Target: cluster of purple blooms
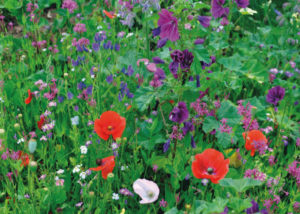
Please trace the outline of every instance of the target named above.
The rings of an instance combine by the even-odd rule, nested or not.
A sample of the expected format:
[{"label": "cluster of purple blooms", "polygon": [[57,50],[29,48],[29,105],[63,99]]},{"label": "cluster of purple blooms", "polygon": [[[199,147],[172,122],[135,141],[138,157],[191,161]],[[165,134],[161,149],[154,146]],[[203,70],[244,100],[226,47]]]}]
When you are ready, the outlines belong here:
[{"label": "cluster of purple blooms", "polygon": [[71,15],[74,11],[75,10],[79,7],[78,6],[76,2],[77,1],[69,0],[64,0],[62,6],[63,9],[68,9],[68,10]]},{"label": "cluster of purple blooms", "polygon": [[257,120],[255,119],[252,120],[252,107],[250,103],[248,102],[245,107],[243,104],[243,100],[239,100],[237,110],[238,108],[238,112],[242,117],[243,115],[243,127],[244,129],[249,131],[254,130],[258,130],[259,128],[259,126]]},{"label": "cluster of purple blooms", "polygon": [[182,51],[178,50],[173,51],[171,54],[172,61],[169,65],[170,72],[173,74],[174,78],[178,79],[178,73],[179,65],[183,72],[188,72],[192,63],[194,58],[193,54],[186,49],[187,50]]},{"label": "cluster of purple blooms", "polygon": [[297,183],[298,187],[300,186],[300,164],[299,162],[295,160],[296,161],[294,161],[289,165],[287,170],[290,175],[295,178]]},{"label": "cluster of purple blooms", "polygon": [[265,181],[266,177],[266,174],[261,172],[257,169],[253,168],[255,169],[247,169],[244,176],[246,178],[252,178],[256,180]]}]

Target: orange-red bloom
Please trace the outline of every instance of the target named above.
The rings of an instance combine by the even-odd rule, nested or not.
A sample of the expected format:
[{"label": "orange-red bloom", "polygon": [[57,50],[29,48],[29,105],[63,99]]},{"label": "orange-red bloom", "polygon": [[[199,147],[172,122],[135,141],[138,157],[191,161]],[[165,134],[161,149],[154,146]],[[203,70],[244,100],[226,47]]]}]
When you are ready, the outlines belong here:
[{"label": "orange-red bloom", "polygon": [[103,10],[103,12],[108,18],[112,19],[116,17],[115,13],[114,15],[113,12],[109,12],[105,10]]},{"label": "orange-red bloom", "polygon": [[25,103],[28,104],[31,102],[32,98],[33,97],[31,92],[29,88],[28,90],[28,98],[25,99]]},{"label": "orange-red bloom", "polygon": [[121,137],[126,125],[126,120],[117,113],[113,111],[105,111],[100,117],[100,119],[96,119],[94,123],[94,129],[100,138],[105,139],[103,140],[108,140],[109,136],[112,135],[114,140],[115,140],[120,137]]},{"label": "orange-red bloom", "polygon": [[214,149],[206,149],[205,151],[200,154],[195,155],[195,160],[192,164],[192,171],[194,176],[199,179],[210,179],[212,183],[213,183],[217,184],[219,181],[225,177],[229,170],[229,164],[230,160],[228,159],[224,160],[224,157],[222,153]]},{"label": "orange-red bloom", "polygon": [[38,125],[38,127],[41,131],[43,124],[44,126],[45,121],[45,117],[43,114],[40,118],[40,119],[37,123]]},{"label": "orange-red bloom", "polygon": [[263,133],[261,131],[257,130],[250,130],[252,131],[242,133],[245,141],[246,141],[245,146],[246,150],[251,150],[251,156],[254,156],[255,152],[256,151],[257,151],[259,147],[268,145],[267,144],[267,140]]},{"label": "orange-red bloom", "polygon": [[29,163],[29,158],[28,154],[21,152],[23,151],[18,151],[18,160],[22,159],[20,160],[22,160],[21,166],[22,166],[26,167]]},{"label": "orange-red bloom", "polygon": [[94,168],[90,168],[90,170],[95,171],[102,171],[102,177],[105,179],[107,179],[108,174],[112,172],[115,166],[114,156],[111,156],[101,159],[101,162],[98,167]]}]

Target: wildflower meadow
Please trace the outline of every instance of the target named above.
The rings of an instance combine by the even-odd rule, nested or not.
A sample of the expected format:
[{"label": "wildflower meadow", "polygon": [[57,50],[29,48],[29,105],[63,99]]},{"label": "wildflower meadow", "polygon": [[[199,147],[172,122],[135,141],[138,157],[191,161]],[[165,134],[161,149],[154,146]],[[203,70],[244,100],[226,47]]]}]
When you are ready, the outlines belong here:
[{"label": "wildflower meadow", "polygon": [[0,202],[0,214],[52,214],[56,213],[69,214],[77,213],[100,214],[243,214],[300,214],[300,4],[300,0],[64,0],[0,0]]}]

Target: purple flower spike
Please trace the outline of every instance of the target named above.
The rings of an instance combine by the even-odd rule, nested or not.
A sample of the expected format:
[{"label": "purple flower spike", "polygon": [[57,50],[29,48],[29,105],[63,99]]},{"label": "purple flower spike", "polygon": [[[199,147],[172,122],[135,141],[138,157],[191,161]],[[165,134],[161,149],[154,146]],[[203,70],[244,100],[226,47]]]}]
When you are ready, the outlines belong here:
[{"label": "purple flower spike", "polygon": [[188,119],[189,115],[189,113],[185,102],[179,102],[177,107],[175,107],[172,111],[169,116],[169,118],[171,121],[181,123]]},{"label": "purple flower spike", "polygon": [[276,106],[277,106],[279,101],[283,99],[285,95],[285,89],[280,86],[276,86],[272,88],[271,88],[268,93],[266,97],[266,101],[269,103],[274,104]]}]

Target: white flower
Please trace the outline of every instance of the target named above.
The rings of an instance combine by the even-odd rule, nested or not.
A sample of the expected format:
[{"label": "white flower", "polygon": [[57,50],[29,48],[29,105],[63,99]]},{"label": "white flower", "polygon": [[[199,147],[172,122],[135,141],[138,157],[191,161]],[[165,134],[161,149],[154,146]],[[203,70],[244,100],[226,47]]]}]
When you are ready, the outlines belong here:
[{"label": "white flower", "polygon": [[119,195],[117,193],[113,193],[112,198],[114,200],[119,200]]},{"label": "white flower", "polygon": [[59,178],[57,175],[55,178],[56,181],[60,179]]},{"label": "white flower", "polygon": [[87,154],[88,148],[86,146],[82,146],[80,147],[81,153],[82,154]]},{"label": "white flower", "polygon": [[123,171],[129,167],[127,166],[121,166],[121,171]]},{"label": "white flower", "polygon": [[254,10],[251,10],[253,9],[246,7],[248,8],[242,8],[238,11],[243,15],[252,15],[258,12]]},{"label": "white flower", "polygon": [[87,174],[86,172],[81,172],[80,174],[80,178],[83,179],[85,179]]},{"label": "white flower", "polygon": [[79,124],[79,116],[74,116],[76,117],[71,118],[71,121],[72,125],[76,125],[75,126]]},{"label": "white flower", "polygon": [[159,193],[160,191],[158,186],[155,182],[145,179],[137,179],[133,184],[133,188],[135,193],[139,195],[142,199],[140,202],[142,204],[152,203],[158,199]]},{"label": "white flower", "polygon": [[80,172],[80,167],[83,165],[79,164],[81,165],[76,165],[73,170],[73,173],[77,173]]},{"label": "white flower", "polygon": [[2,97],[0,97],[0,102],[2,102],[3,104],[4,101]]},{"label": "white flower", "polygon": [[134,35],[133,33],[127,33],[129,34],[125,37],[128,38]]},{"label": "white flower", "polygon": [[63,174],[64,172],[64,170],[63,169],[59,169],[57,172],[57,174]]},{"label": "white flower", "polygon": [[19,143],[24,142],[24,138],[22,138],[18,140],[17,143],[17,144],[21,144]]}]

